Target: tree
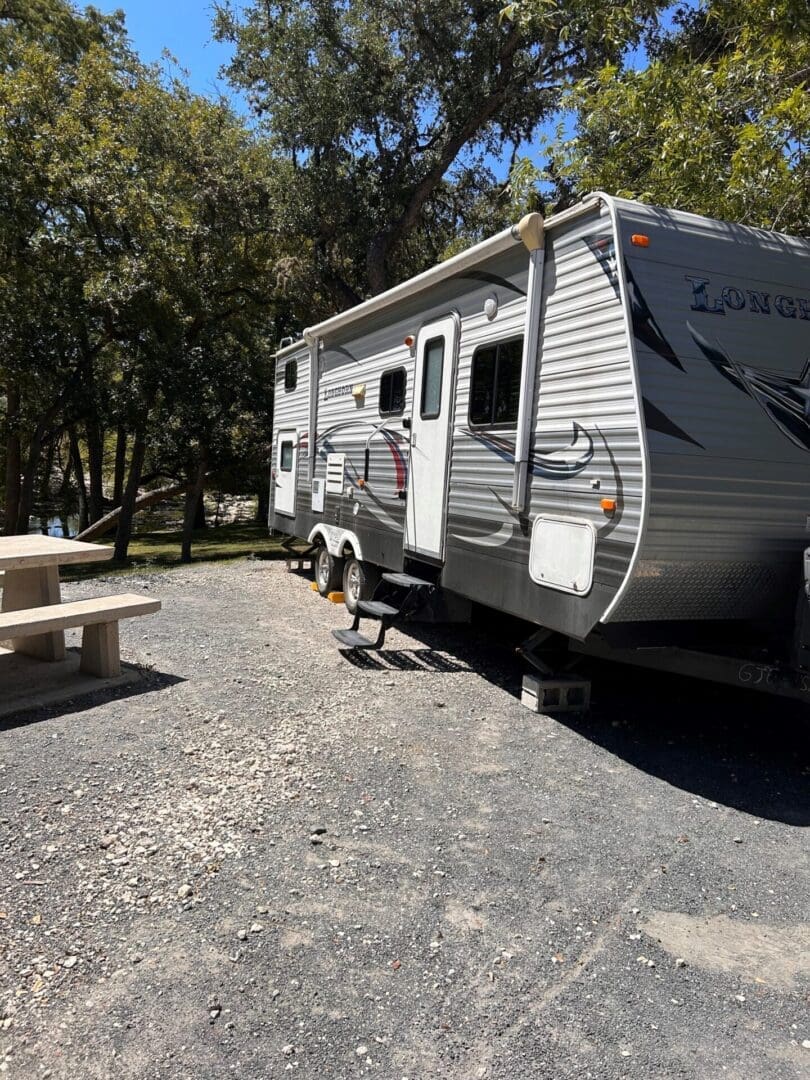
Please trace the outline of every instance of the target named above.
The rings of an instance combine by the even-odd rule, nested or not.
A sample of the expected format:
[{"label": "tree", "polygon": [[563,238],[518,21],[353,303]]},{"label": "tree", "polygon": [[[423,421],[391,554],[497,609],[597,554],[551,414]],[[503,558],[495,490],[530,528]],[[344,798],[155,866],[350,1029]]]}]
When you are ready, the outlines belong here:
[{"label": "tree", "polygon": [[514,5],[502,12],[489,0],[420,0],[410,5],[394,0],[304,0],[299,4],[253,0],[245,8],[218,5],[215,26],[217,37],[234,42],[237,50],[227,72],[234,85],[246,92],[255,114],[263,120],[272,146],[286,162],[277,194],[280,206],[308,239],[294,270],[320,284],[313,297],[315,307],[347,306],[436,260],[454,237],[468,208],[479,208],[495,184],[485,160],[526,139],[557,108],[565,86],[622,54],[639,36],[659,5],[651,0],[606,4],[601,0],[537,0],[525,10]]},{"label": "tree", "polygon": [[[140,62],[128,49],[119,20],[79,14],[64,0],[41,0],[16,7],[9,1],[0,11],[0,402],[5,438],[5,529],[26,532],[36,492],[51,490],[57,448],[66,434],[73,473],[90,520],[105,510],[105,433],[117,432],[116,483],[107,487],[121,502],[115,550],[125,557],[147,459],[155,483],[170,469],[197,481],[219,465],[219,454],[233,467],[232,425],[245,424],[261,385],[269,398],[273,379],[256,376],[286,308],[279,298],[272,184],[274,162],[267,149],[222,102],[204,99]],[[85,493],[85,454],[90,488]]]},{"label": "tree", "polygon": [[805,235],[810,234],[810,161],[807,150],[810,135],[810,12],[806,0],[711,0],[696,10],[681,7],[670,30],[653,35],[647,45],[651,60],[646,70],[620,72],[612,64],[580,82],[567,101],[579,114],[575,139],[557,143],[552,152],[551,174],[557,183],[558,196],[569,198],[599,188],[630,197],[762,227]]}]

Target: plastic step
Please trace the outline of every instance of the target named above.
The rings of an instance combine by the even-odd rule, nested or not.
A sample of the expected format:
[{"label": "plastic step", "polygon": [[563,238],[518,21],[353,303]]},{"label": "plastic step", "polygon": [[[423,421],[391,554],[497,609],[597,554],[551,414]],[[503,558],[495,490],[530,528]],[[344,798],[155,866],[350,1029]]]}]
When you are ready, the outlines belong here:
[{"label": "plastic step", "polygon": [[361,600],[357,602],[358,609],[365,615],[375,618],[381,618],[391,616],[395,616],[399,614],[399,609],[381,601],[369,601]]},{"label": "plastic step", "polygon": [[432,587],[433,583],[406,573],[400,572],[387,572],[382,575],[383,580],[392,584],[404,587]]},{"label": "plastic step", "polygon": [[375,643],[371,641],[363,635],[356,631],[351,629],[333,629],[332,634],[340,643],[348,647],[353,648],[367,649],[375,647]]}]

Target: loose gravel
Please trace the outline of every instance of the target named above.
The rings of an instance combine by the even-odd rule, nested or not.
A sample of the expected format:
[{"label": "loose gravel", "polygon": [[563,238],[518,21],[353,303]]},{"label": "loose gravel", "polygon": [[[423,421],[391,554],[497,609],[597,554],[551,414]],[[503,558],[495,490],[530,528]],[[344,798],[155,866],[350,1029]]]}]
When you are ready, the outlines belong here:
[{"label": "loose gravel", "polygon": [[[521,670],[503,625],[424,627],[390,634],[381,655],[346,658],[328,631],[349,619],[278,563],[244,562],[132,576],[126,587],[161,597],[162,613],[122,624],[122,655],[145,668],[141,682],[51,709],[0,720],[0,1075],[39,1078],[328,1078],[549,1080],[674,1077],[784,1080],[810,1074],[810,969],[807,722],[801,710],[776,700],[620,669],[595,668],[593,711],[585,718],[535,716],[518,704]],[[69,599],[121,589],[120,578],[67,585]]]}]

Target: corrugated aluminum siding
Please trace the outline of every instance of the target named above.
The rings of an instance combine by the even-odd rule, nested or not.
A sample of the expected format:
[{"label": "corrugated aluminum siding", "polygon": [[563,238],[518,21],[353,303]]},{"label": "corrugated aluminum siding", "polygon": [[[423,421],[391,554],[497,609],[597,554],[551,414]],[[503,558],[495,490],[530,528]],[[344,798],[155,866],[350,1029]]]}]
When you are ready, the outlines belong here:
[{"label": "corrugated aluminum siding", "polygon": [[[652,348],[649,328],[637,327],[635,342],[642,392],[646,400],[650,466],[649,518],[633,583],[613,618],[635,620],[751,618],[788,613],[794,604],[810,510],[810,453],[787,436],[752,395],[722,375],[698,344],[698,339],[729,360],[750,369],[799,381],[810,359],[810,321],[794,303],[794,316],[781,316],[773,304],[776,296],[803,297],[810,303],[810,242],[632,203],[619,203],[619,220],[626,247],[628,267],[643,305],[666,343]],[[705,307],[723,310],[694,310],[695,296],[690,278],[707,280]],[[725,286],[747,300],[742,311],[719,303]],[[770,315],[751,305],[749,289],[767,295]],[[650,236],[647,249],[628,244],[633,232]]]},{"label": "corrugated aluminum siding", "polygon": [[[638,534],[642,501],[642,452],[624,310],[619,291],[611,222],[604,207],[547,233],[534,435],[527,515],[510,512],[516,428],[471,429],[469,422],[470,362],[478,345],[522,333],[526,303],[516,302],[500,312],[496,328],[479,316],[465,321],[462,332],[455,426],[451,462],[447,568],[443,578],[452,588],[541,624],[582,637],[601,618],[624,580]],[[588,597],[578,597],[532,583],[528,573],[531,520],[540,513],[589,520],[598,530],[594,587]],[[554,474],[543,466],[546,456],[571,462],[570,475]],[[599,503],[606,496],[617,500],[616,514],[606,516]]]},{"label": "corrugated aluminum siding", "polygon": [[[642,502],[643,452],[624,309],[618,289],[615,246],[609,214],[604,206],[598,219],[589,217],[573,222],[553,235],[553,262],[547,269],[549,281],[541,335],[541,356],[537,414],[536,453],[561,445],[578,424],[593,441],[593,457],[587,468],[564,483],[535,475],[531,490],[530,512],[567,514],[591,520],[598,529],[596,580],[615,591],[622,584],[638,535]],[[617,511],[607,518],[600,504],[602,498],[614,498],[617,503]]]},{"label": "corrugated aluminum siding", "polygon": [[[414,411],[414,357],[404,338],[417,335],[420,327],[456,311],[465,326],[471,321],[486,322],[482,312],[487,298],[496,298],[500,313],[489,329],[498,336],[502,320],[513,309],[524,310],[528,257],[524,247],[517,243],[509,250],[489,259],[485,269],[468,271],[441,282],[427,294],[405,298],[391,310],[364,318],[324,341],[319,358],[316,477],[324,475],[327,452],[346,453],[345,489],[350,495],[328,495],[322,520],[358,534],[365,558],[390,568],[403,565],[403,537],[406,502],[403,487],[407,478],[409,433],[403,422]],[[406,404],[402,416],[381,417],[379,411],[380,378],[386,371],[400,367],[406,371]],[[385,423],[387,437],[377,433],[370,442],[369,484],[362,488],[357,484],[363,473],[366,441],[376,426]],[[309,491],[298,495],[306,499],[307,513],[296,518],[297,535],[305,535],[319,520],[310,513]],[[356,384],[365,384],[366,393],[356,401],[347,391]]]},{"label": "corrugated aluminum siding", "polygon": [[[294,429],[298,432],[297,481],[296,486],[296,510],[298,515],[304,503],[309,509],[308,456],[309,389],[310,381],[308,349],[303,348],[291,356],[276,359],[275,373],[273,435],[271,458],[273,470],[276,462],[279,431]],[[286,515],[274,515],[275,483],[271,478],[270,497],[270,525],[282,532],[293,533],[294,519]],[[285,390],[285,366],[292,361],[297,364],[297,384],[294,390]]]}]

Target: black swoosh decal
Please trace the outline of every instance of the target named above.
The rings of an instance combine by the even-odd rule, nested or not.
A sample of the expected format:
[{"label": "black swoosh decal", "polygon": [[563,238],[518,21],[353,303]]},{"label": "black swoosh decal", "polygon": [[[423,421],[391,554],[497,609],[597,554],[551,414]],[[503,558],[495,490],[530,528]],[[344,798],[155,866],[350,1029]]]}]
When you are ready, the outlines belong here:
[{"label": "black swoosh decal", "polygon": [[350,351],[343,347],[335,346],[326,347],[323,354],[325,358],[328,354],[333,353],[344,356],[355,363],[360,363],[359,358],[353,355]]},{"label": "black swoosh decal", "polygon": [[526,292],[510,281],[498,275],[483,271],[468,271],[457,276],[462,279],[470,279],[500,286],[521,296],[526,296]]},{"label": "black swoosh decal", "polygon": [[656,406],[645,397],[642,398],[646,426],[650,429],[691,444],[701,449],[705,449],[705,447],[681,428]]},{"label": "black swoosh decal", "polygon": [[625,275],[628,287],[628,291],[634,335],[649,348],[681,371],[685,369],[661,330],[636,282],[627,259],[625,257],[624,262]]}]

